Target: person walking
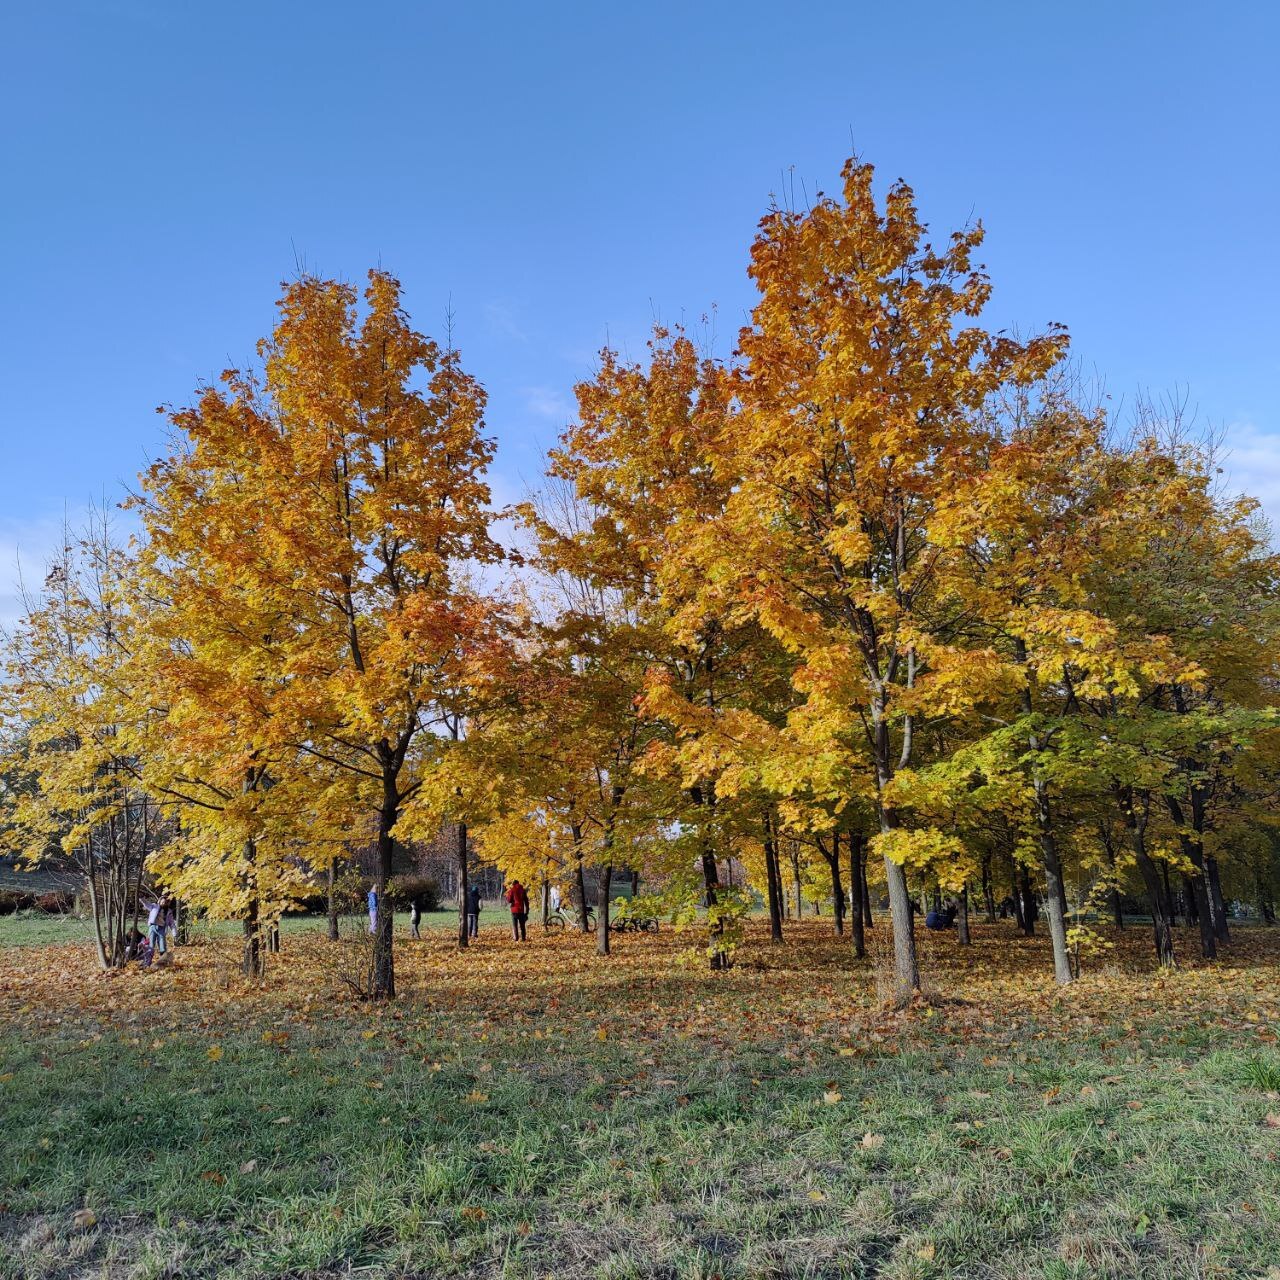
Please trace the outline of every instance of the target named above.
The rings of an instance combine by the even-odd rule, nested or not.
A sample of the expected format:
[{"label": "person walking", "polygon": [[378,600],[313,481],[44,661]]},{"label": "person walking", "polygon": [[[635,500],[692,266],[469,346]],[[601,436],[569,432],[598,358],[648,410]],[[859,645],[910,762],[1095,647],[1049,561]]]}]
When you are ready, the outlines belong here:
[{"label": "person walking", "polygon": [[377,920],[379,903],[376,885],[370,887],[367,897],[369,920],[369,934],[375,934],[377,929]]},{"label": "person walking", "polygon": [[526,927],[528,916],[528,897],[527,890],[517,878],[507,890],[504,896],[510,907],[512,919],[513,940],[520,941],[526,940]]},{"label": "person walking", "polygon": [[466,900],[466,925],[468,938],[478,938],[478,922],[481,905],[481,895],[478,885],[470,885],[467,891]]},{"label": "person walking", "polygon": [[420,933],[419,928],[421,917],[421,913],[418,901],[416,898],[412,900],[409,913],[409,919],[411,930],[411,936],[415,939],[420,939]]}]

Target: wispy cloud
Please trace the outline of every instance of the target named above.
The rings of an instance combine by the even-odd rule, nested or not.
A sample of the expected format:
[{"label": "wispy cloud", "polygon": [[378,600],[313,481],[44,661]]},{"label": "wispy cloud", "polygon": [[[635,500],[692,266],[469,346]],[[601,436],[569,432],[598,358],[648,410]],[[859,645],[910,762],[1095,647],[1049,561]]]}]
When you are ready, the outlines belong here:
[{"label": "wispy cloud", "polygon": [[489,302],[483,306],[483,314],[487,323],[492,331],[523,342],[528,341],[528,335],[518,321],[516,308],[509,304],[500,302]]},{"label": "wispy cloud", "polygon": [[558,427],[565,425],[574,416],[574,407],[570,398],[558,389],[540,385],[520,388],[526,409],[536,417],[553,422]]},{"label": "wispy cloud", "polygon": [[1280,433],[1268,432],[1249,422],[1232,425],[1225,434],[1222,461],[1230,489],[1259,499],[1272,526],[1280,528]]}]

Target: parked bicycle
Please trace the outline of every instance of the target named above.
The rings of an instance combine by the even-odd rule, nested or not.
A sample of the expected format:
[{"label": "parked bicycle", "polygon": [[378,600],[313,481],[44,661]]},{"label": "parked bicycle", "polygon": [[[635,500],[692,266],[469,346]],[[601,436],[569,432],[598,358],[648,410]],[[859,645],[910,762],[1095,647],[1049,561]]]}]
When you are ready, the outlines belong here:
[{"label": "parked bicycle", "polygon": [[[579,922],[576,910],[571,909],[567,911],[563,906],[549,913],[545,922],[545,926],[549,931],[561,932],[568,928],[579,929]],[[596,930],[597,922],[594,910],[588,907],[586,915],[587,930],[592,931]]]}]

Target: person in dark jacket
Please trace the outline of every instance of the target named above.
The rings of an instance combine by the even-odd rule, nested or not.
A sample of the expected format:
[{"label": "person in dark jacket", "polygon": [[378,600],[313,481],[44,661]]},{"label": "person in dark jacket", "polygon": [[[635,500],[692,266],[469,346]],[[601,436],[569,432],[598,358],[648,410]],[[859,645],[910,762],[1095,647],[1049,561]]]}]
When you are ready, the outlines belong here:
[{"label": "person in dark jacket", "polygon": [[931,909],[928,913],[925,920],[926,929],[941,931],[950,929],[953,925],[958,910],[954,904],[949,904],[944,910]]},{"label": "person in dark jacket", "polygon": [[467,936],[471,938],[478,938],[478,923],[481,906],[481,897],[479,887],[472,884],[467,890],[466,899],[466,918]]}]

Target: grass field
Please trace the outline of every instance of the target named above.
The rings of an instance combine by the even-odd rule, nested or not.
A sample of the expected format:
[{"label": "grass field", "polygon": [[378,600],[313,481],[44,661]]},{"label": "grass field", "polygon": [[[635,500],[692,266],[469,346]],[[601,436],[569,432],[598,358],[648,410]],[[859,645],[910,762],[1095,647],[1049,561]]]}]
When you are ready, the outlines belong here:
[{"label": "grass field", "polygon": [[[23,1277],[699,1277],[1272,1277],[1280,1276],[1280,931],[1241,931],[1221,966],[1152,973],[1147,930],[1120,937],[1110,959],[1067,993],[1052,988],[1043,940],[1022,941],[1009,926],[978,927],[967,951],[948,938],[921,938],[931,1000],[899,1014],[878,1003],[883,961],[856,962],[823,922],[791,929],[786,948],[771,948],[756,927],[731,972],[713,978],[685,960],[686,938],[622,937],[611,960],[597,961],[586,938],[532,936],[523,948],[504,938],[495,915],[481,944],[460,955],[442,930],[398,947],[399,1001],[383,1008],[360,1003],[334,989],[331,946],[312,928],[291,933],[262,985],[248,986],[234,976],[234,938],[211,933],[168,970],[98,977],[85,947],[45,945],[0,948],[0,1277]],[[0,919],[0,942],[22,926]]]}]

